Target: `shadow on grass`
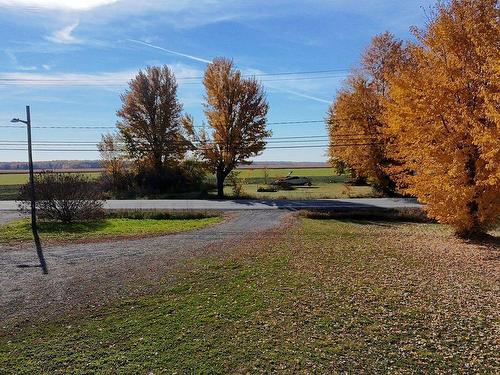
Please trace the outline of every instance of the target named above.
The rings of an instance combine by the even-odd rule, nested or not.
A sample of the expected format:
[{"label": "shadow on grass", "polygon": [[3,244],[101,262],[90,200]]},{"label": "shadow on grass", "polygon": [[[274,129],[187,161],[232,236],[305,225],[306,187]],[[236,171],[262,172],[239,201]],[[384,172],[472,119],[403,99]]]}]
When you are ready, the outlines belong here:
[{"label": "shadow on grass", "polygon": [[469,238],[461,238],[464,242],[472,244],[486,247],[490,250],[494,251],[493,258],[488,260],[500,260],[500,236],[497,236],[489,234],[485,234],[480,236]]},{"label": "shadow on grass", "polygon": [[335,220],[353,223],[363,225],[373,225],[385,227],[391,227],[398,223],[434,223],[434,221],[428,218],[421,209],[376,209],[370,208],[353,210],[337,209],[326,209],[310,210],[302,212],[301,216],[312,219],[319,220]]},{"label": "shadow on grass", "polygon": [[[51,234],[56,233],[79,234],[91,233],[104,230],[106,228],[112,226],[109,222],[105,220],[101,220],[97,221],[81,222],[65,224],[57,222],[43,221],[38,223],[38,228],[41,233]],[[30,229],[30,225],[31,224],[27,223],[28,230]]]}]

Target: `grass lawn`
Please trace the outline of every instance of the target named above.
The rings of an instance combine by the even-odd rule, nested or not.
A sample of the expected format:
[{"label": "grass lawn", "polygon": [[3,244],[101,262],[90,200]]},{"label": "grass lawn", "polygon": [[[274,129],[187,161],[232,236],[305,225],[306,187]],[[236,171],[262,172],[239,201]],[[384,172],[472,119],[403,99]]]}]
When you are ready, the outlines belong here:
[{"label": "grass lawn", "polygon": [[313,177],[334,176],[336,171],[332,168],[279,168],[275,169],[253,168],[245,168],[243,169],[239,169],[239,177],[244,178],[264,178],[265,172],[267,172],[269,178],[274,178],[285,177],[292,171],[294,176]]},{"label": "grass lawn", "polygon": [[360,221],[317,220],[302,218],[299,225],[286,229],[283,233],[246,241],[228,257],[193,260],[193,268],[173,285],[151,295],[121,302],[80,318],[71,318],[13,332],[0,339],[0,372],[5,374],[62,373],[275,373],[498,373],[500,295],[498,281],[498,258],[492,249],[454,239],[447,228],[431,224]]},{"label": "grass lawn", "polygon": [[21,185],[0,185],[0,200],[15,200],[18,198],[19,194],[19,190]]},{"label": "grass lawn", "polygon": [[[262,199],[315,199],[369,197],[377,196],[371,186],[348,186],[342,183],[323,183],[319,182],[310,187],[306,186],[301,187],[297,187],[293,190],[280,190],[276,192],[258,192],[257,189],[263,184],[247,184],[243,185],[243,195],[251,198]],[[225,186],[225,194],[230,198],[233,194],[231,186]]]},{"label": "grass lawn", "polygon": [[[110,237],[119,237],[136,236],[154,234],[173,233],[197,229],[219,222],[223,218],[214,216],[214,217],[199,218],[193,219],[140,219],[118,218],[110,218],[95,222],[91,222],[75,223],[67,225],[54,222],[39,222],[39,232],[42,240],[65,241],[81,239],[89,240]],[[24,219],[8,224],[0,225],[0,244],[5,243],[14,243],[32,240],[31,228],[29,219]]]},{"label": "grass lawn", "polygon": [[[26,173],[0,173],[0,186],[11,185],[21,185],[28,182],[29,175],[26,171]],[[80,173],[87,176],[91,178],[97,178],[102,172],[84,172]],[[68,173],[73,173],[72,171]]]}]

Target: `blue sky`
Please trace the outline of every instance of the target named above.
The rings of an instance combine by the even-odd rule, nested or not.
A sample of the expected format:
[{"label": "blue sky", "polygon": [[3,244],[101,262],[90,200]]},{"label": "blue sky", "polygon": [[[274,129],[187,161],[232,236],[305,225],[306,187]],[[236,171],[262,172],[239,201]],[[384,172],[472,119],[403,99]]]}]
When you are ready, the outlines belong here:
[{"label": "blue sky", "polygon": [[[347,70],[356,65],[360,54],[375,34],[388,30],[403,38],[410,38],[410,25],[420,26],[425,22],[424,10],[434,1],[428,0],[305,0],[301,1],[287,0],[191,0],[160,1],[146,0],[0,0],[0,126],[10,126],[11,117],[24,117],[24,105],[31,105],[33,126],[114,126],[117,119],[115,114],[120,105],[120,94],[126,87],[126,82],[140,69],[150,65],[169,64],[175,72],[179,83],[179,96],[186,112],[193,115],[198,126],[204,121],[202,109],[203,87],[197,77],[202,76],[207,61],[218,56],[232,57],[236,65],[246,74],[264,74],[290,72],[329,71],[322,73],[260,76],[270,104],[268,122],[322,120],[330,103],[345,77]],[[32,130],[34,142],[62,142],[57,148],[76,148],[63,142],[98,142],[102,133],[113,129],[53,129],[40,128]],[[277,147],[302,144],[277,140],[270,140],[269,147],[257,160],[325,161],[325,150],[321,147],[286,149]],[[8,148],[23,148],[14,142],[25,140],[24,128],[0,127],[0,161],[26,160],[25,151],[1,150]],[[270,125],[274,137],[327,136],[323,123]],[[72,159],[97,159],[97,152],[35,151],[35,160]],[[306,144],[320,146],[327,144],[326,138],[317,138],[316,142]],[[54,148],[39,144],[35,148]],[[91,144],[77,148],[94,148]]]}]

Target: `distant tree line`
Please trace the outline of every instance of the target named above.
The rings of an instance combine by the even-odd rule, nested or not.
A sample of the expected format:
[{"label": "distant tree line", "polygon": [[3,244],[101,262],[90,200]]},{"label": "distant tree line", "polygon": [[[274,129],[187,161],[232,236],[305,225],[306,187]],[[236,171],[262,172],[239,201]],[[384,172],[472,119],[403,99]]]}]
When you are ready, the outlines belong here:
[{"label": "distant tree line", "polygon": [[[52,161],[44,161],[34,162],[34,168],[37,170],[72,170],[93,169],[97,169],[102,168],[101,161],[99,160],[54,160]],[[0,170],[17,171],[27,171],[29,167],[27,162],[0,162]]]}]

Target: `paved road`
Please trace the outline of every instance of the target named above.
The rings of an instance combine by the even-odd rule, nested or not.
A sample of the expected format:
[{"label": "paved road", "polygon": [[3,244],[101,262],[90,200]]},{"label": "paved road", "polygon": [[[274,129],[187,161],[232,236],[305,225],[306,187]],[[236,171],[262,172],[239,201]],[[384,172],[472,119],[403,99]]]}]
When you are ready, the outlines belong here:
[{"label": "paved road", "polygon": [[42,275],[39,268],[19,268],[20,265],[32,265],[37,264],[36,254],[31,244],[19,249],[0,245],[0,333],[4,324],[54,317],[60,315],[69,310],[73,311],[92,308],[111,300],[129,295],[140,294],[148,287],[154,286],[159,280],[172,278],[181,261],[197,255],[221,254],[231,249],[231,245],[239,243],[250,234],[254,238],[261,237],[263,232],[275,229],[281,225],[288,212],[281,210],[267,210],[263,211],[240,211],[227,213],[228,219],[219,224],[195,231],[149,238],[79,244],[68,244],[57,246],[48,246],[44,248],[50,275]]},{"label": "paved road", "polygon": [[16,211],[0,211],[0,224],[4,224],[9,223],[9,222],[18,220],[26,216],[25,214],[22,214]]},{"label": "paved road", "polygon": [[[355,198],[353,199],[329,199],[307,200],[110,200],[105,203],[105,208],[110,209],[153,209],[176,210],[226,210],[230,211],[239,210],[258,210],[281,209],[289,209],[293,210],[302,209],[349,209],[382,208],[386,209],[395,208],[416,208],[423,207],[414,199],[392,198]],[[17,203],[14,201],[0,201],[0,211],[17,210]]]}]

